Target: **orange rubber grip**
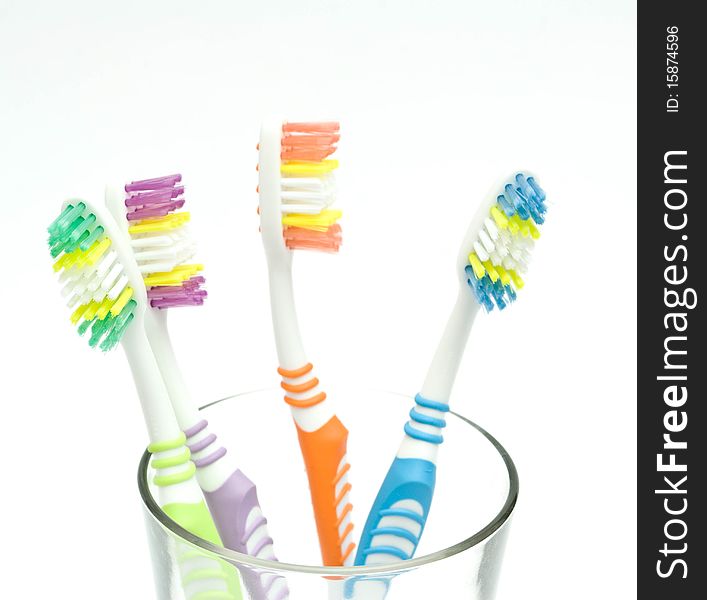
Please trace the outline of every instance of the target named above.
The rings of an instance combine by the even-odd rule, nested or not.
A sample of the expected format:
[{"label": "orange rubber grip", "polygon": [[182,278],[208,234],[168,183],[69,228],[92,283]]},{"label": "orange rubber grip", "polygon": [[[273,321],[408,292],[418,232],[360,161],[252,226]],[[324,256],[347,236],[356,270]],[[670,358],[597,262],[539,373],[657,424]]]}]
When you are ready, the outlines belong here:
[{"label": "orange rubber grip", "polygon": [[353,526],[349,525],[343,535],[339,535],[339,526],[345,515],[351,512],[351,504],[342,507],[341,517],[337,517],[337,506],[350,488],[350,484],[346,484],[337,497],[336,486],[349,467],[348,463],[338,472],[339,466],[346,452],[348,431],[335,415],[321,428],[312,432],[304,431],[297,426],[298,437],[307,472],[323,563],[326,566],[341,566],[354,549],[355,544],[351,543],[342,551],[341,544]]}]

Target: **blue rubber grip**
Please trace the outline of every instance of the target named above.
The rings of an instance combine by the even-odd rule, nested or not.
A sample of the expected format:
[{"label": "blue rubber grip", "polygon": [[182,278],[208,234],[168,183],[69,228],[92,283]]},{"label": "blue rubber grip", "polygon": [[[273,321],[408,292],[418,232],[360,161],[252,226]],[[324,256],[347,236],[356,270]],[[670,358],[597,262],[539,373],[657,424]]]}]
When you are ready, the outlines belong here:
[{"label": "blue rubber grip", "polygon": [[[395,458],[379,491],[365,524],[355,560],[354,565],[364,565],[367,557],[372,554],[386,554],[401,560],[411,559],[414,554],[425,526],[433,495],[436,476],[436,467],[434,463],[423,459],[403,458]],[[416,535],[408,530],[396,527],[378,527],[381,519],[387,516],[395,516],[408,518],[420,525],[420,532]],[[397,536],[413,544],[412,552],[408,553],[394,546],[371,546],[373,539],[378,535],[387,535]],[[413,500],[419,504],[423,514],[399,507],[392,507],[402,500]]]}]

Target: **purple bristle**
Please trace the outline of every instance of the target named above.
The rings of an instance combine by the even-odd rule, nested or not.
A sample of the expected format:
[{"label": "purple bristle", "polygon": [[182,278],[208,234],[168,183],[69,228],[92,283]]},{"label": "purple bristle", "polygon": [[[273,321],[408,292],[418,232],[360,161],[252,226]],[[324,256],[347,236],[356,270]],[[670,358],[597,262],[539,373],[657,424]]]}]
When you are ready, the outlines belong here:
[{"label": "purple bristle", "polygon": [[127,212],[127,219],[131,221],[164,216],[171,212],[180,208],[184,205],[185,201],[183,198],[175,201],[162,204],[155,204],[136,208]]},{"label": "purple bristle", "polygon": [[164,217],[171,212],[182,208],[185,201],[182,195],[184,191],[184,186],[174,186],[181,179],[181,175],[173,175],[164,177],[134,182],[125,186],[127,194],[125,204],[128,209],[126,216],[129,221],[138,221],[143,219]]},{"label": "purple bristle", "polygon": [[181,174],[176,174],[150,179],[135,181],[125,185],[125,191],[128,192],[154,190],[170,187],[173,187],[176,183],[180,182],[182,178]]},{"label": "purple bristle", "polygon": [[193,306],[203,304],[204,300],[208,292],[200,287],[205,281],[204,276],[195,276],[177,286],[155,286],[150,288],[147,293],[151,306],[159,309],[183,306]]},{"label": "purple bristle", "polygon": [[183,187],[181,186],[177,188],[167,188],[144,192],[130,192],[125,201],[125,206],[136,206],[158,202],[166,202],[178,196],[183,191]]}]

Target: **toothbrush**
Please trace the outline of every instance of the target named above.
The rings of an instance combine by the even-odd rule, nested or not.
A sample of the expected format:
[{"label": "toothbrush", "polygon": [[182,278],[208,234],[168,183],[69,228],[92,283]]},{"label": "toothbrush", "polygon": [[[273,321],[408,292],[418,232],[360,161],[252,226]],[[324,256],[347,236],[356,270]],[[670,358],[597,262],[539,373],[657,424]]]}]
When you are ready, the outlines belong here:
[{"label": "toothbrush", "polygon": [[[54,272],[60,272],[59,281],[63,284],[62,293],[73,312],[70,318],[81,336],[90,331],[89,346],[108,352],[120,342],[125,351],[141,403],[150,441],[148,448],[151,453],[159,504],[166,514],[185,529],[206,540],[220,545],[220,539],[194,477],[196,467],[191,460],[184,433],[180,430],[173,413],[168,394],[144,330],[147,296],[140,272],[114,221],[101,207],[86,200],[73,200],[64,204],[62,211],[48,228],[50,253],[54,261]],[[224,598],[241,599],[240,582],[230,567],[216,563],[205,578],[203,573],[191,573],[191,580],[198,590],[208,589]]]},{"label": "toothbrush", "polygon": [[533,176],[519,172],[502,185],[496,187],[479,208],[463,240],[456,265],[460,285],[459,294],[419,394],[415,398],[415,405],[410,412],[410,420],[405,424],[403,441],[373,504],[364,527],[355,561],[355,565],[380,565],[413,558],[426,523],[434,490],[438,449],[443,440],[442,432],[449,407],[449,399],[473,322],[481,306],[489,313],[496,307],[501,310],[516,299],[517,292],[524,284],[521,274],[525,272],[535,240],[540,236],[539,226],[544,223],[546,210],[545,194]]},{"label": "toothbrush", "polygon": [[[197,250],[188,230],[189,213],[181,210],[185,202],[181,175],[177,174],[108,187],[106,194],[106,204],[119,225],[123,238],[130,247],[146,286],[149,305],[145,319],[147,336],[166,386],[179,427],[184,431],[196,470],[196,477],[204,495],[223,544],[228,548],[266,560],[276,560],[271,537],[259,503],[255,484],[235,466],[193,401],[182,375],[170,340],[167,323],[167,308],[202,305],[207,294],[203,288],[202,265],[190,263]],[[255,581],[256,572],[241,570],[252,595],[268,600],[282,600],[289,596],[285,578],[262,572],[260,582]]]},{"label": "toothbrush", "polygon": [[82,335],[90,330],[89,345],[108,352],[120,341],[124,347],[141,402],[150,441],[149,449],[153,456],[152,466],[156,471],[155,480],[163,509],[173,519],[189,530],[212,539],[215,532],[208,511],[194,478],[195,467],[185,444],[186,439],[176,422],[169,399],[143,327],[147,300],[141,276],[114,223],[99,208],[85,200],[67,203],[61,214],[49,227],[51,256],[58,259],[54,264],[54,271],[61,271],[62,294],[68,298],[68,306],[75,309],[70,319]]},{"label": "toothbrush", "polygon": [[341,229],[337,222],[342,212],[329,208],[335,199],[334,172],[339,162],[328,157],[335,152],[339,136],[339,124],[331,122],[287,123],[277,119],[262,124],[259,146],[259,208],[261,233],[268,265],[272,319],[285,401],[291,408],[308,477],[323,563],[328,566],[351,565],[355,546],[352,533],[349,470],[346,453],[348,431],[335,415],[304,352],[294,302],[292,279],[292,250],[305,249],[337,252],[341,243]]}]

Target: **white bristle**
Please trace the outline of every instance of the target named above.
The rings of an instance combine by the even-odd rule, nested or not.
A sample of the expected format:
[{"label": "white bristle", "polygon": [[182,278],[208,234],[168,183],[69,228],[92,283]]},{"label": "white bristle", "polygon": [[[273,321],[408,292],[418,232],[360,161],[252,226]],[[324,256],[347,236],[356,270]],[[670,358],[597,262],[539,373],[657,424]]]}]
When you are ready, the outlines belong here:
[{"label": "white bristle", "polygon": [[119,263],[114,264],[114,265],[101,283],[100,288],[106,293],[110,290],[117,280],[122,272],[122,265]]},{"label": "white bristle", "polygon": [[494,249],[494,243],[486,231],[482,230],[479,233],[479,240],[488,254],[492,253]]},{"label": "white bristle", "polygon": [[318,214],[333,204],[336,198],[335,176],[332,172],[320,177],[286,177],[281,179],[280,208],[284,214]]},{"label": "white bristle", "polygon": [[133,248],[137,248],[159,246],[170,246],[173,242],[173,236],[169,234],[153,234],[151,235],[133,235],[131,238],[131,244]]},{"label": "white bristle", "polygon": [[488,260],[489,256],[485,249],[479,241],[475,241],[473,245],[474,250],[479,258],[482,262]]},{"label": "white bristle", "polygon": [[499,235],[499,232],[497,227],[493,220],[487,217],[484,222],[485,229],[492,241],[496,241]]},{"label": "white bristle", "polygon": [[106,295],[112,300],[117,299],[120,294],[127,284],[128,280],[127,274],[123,273],[116,283],[110,290]]},{"label": "white bristle", "polygon": [[95,267],[95,273],[97,277],[101,277],[105,275],[109,270],[117,259],[117,253],[112,250],[102,257],[99,262]]},{"label": "white bristle", "polygon": [[145,276],[149,274],[170,272],[181,264],[185,264],[196,255],[197,247],[190,234],[189,227],[185,224],[167,233],[157,232],[135,235],[131,237],[131,244],[135,258],[141,273]]}]

